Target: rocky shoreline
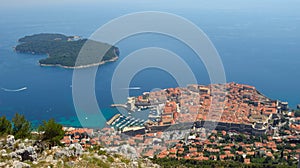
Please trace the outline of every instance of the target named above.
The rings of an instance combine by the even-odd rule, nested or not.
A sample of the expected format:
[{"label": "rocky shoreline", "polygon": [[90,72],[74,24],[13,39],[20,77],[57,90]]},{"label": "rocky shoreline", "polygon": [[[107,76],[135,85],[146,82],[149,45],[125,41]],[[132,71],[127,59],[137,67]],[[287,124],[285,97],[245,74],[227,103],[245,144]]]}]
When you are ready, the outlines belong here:
[{"label": "rocky shoreline", "polygon": [[75,66],[66,66],[59,64],[40,64],[42,63],[38,64],[41,66],[48,67],[59,67],[67,69],[79,69],[88,68],[96,66],[99,66],[109,62],[114,62],[118,60],[118,57],[115,57],[111,59],[106,61],[100,61],[102,62],[87,65]]}]

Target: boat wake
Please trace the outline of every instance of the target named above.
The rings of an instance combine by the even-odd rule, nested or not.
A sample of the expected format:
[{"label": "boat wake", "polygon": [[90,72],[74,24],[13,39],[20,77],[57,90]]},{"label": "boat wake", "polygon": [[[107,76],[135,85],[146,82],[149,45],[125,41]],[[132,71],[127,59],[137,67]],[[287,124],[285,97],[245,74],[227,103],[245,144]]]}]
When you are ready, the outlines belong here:
[{"label": "boat wake", "polygon": [[27,87],[23,87],[23,88],[13,90],[13,89],[0,88],[4,91],[9,92],[18,92],[22,91],[27,90]]},{"label": "boat wake", "polygon": [[130,87],[128,88],[123,88],[121,89],[128,90],[140,90],[142,88],[140,87]]}]

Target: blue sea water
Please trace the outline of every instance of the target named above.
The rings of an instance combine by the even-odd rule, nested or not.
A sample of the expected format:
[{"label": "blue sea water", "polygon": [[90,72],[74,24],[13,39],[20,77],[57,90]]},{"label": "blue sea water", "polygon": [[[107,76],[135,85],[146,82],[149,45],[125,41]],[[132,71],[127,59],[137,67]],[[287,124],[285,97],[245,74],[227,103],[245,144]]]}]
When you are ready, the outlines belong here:
[{"label": "blue sea water", "polygon": [[[0,9],[0,88],[15,89],[26,87],[28,89],[18,92],[7,92],[0,89],[0,114],[12,118],[16,112],[24,114],[31,122],[38,123],[51,117],[66,125],[79,126],[80,124],[77,119],[72,98],[72,76],[73,70],[54,67],[42,67],[38,66],[38,60],[45,57],[44,55],[19,54],[13,51],[13,47],[17,45],[17,40],[26,35],[46,32],[53,33],[62,33],[68,35],[79,35],[87,38],[102,25],[114,18],[133,12],[148,10],[154,10],[173,13],[188,19],[201,28],[213,42],[221,57],[224,65],[227,81],[231,81],[253,85],[264,94],[271,98],[289,102],[293,109],[300,100],[300,30],[300,6],[297,1],[267,1],[261,2],[250,1],[240,2],[232,0],[224,2],[212,3],[204,1],[190,1],[194,3],[175,4],[170,1],[155,3],[145,0],[127,3],[117,0],[112,2],[105,1],[92,4],[81,2],[66,3],[62,4],[55,3],[32,5],[21,5],[3,4]],[[201,60],[186,46],[173,38],[155,34],[142,34],[125,39],[117,44],[121,52],[120,58],[117,62],[109,63],[99,67],[96,78],[96,93],[98,102],[102,112],[107,119],[118,113],[117,109],[110,108],[112,101],[110,90],[111,81],[114,70],[127,55],[136,50],[146,47],[160,47],[173,51],[186,61],[193,71],[199,84],[210,84],[209,78],[206,70]],[[131,87],[141,87],[141,90],[130,90],[131,95],[138,95],[145,91],[149,91],[155,88],[177,87],[176,80],[169,74],[162,70],[152,68],[141,71],[131,80]]]}]

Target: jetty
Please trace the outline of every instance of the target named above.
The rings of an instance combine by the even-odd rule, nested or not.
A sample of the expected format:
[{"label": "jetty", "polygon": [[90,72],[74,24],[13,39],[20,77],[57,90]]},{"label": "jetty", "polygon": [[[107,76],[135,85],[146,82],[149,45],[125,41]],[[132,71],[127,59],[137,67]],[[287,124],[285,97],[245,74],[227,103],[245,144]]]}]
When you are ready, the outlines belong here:
[{"label": "jetty", "polygon": [[128,108],[127,105],[123,104],[112,104],[111,107],[121,107],[127,109]]},{"label": "jetty", "polygon": [[109,121],[107,121],[108,126],[109,125],[110,125],[117,119],[122,115],[119,114],[114,115]]},{"label": "jetty", "polygon": [[133,112],[134,110],[135,109],[131,107],[135,107],[133,106],[130,107],[130,104],[129,106],[126,104],[111,104],[111,107],[114,108],[120,107],[123,108],[129,112]]}]

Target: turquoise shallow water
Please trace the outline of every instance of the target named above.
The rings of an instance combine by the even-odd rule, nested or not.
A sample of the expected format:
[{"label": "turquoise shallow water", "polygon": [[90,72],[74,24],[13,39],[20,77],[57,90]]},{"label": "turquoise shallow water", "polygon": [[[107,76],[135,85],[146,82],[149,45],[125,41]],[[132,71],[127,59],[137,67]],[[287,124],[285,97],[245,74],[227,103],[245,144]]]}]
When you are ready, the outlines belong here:
[{"label": "turquoise shallow water", "polygon": [[[72,79],[72,70],[53,67],[39,67],[37,61],[46,56],[36,56],[15,53],[12,47],[17,44],[17,39],[26,35],[45,32],[53,32],[88,37],[103,24],[112,19],[127,13],[148,10],[156,10],[175,13],[190,20],[204,30],[215,45],[222,59],[226,73],[227,81],[233,81],[253,85],[264,94],[272,98],[288,101],[293,108],[300,102],[300,71],[299,67],[300,43],[300,13],[296,6],[287,8],[283,5],[264,6],[264,4],[258,7],[239,2],[231,7],[223,2],[216,6],[209,4],[205,7],[200,7],[182,4],[182,8],[176,5],[158,4],[151,4],[144,2],[126,5],[121,2],[111,3],[107,2],[94,5],[88,4],[77,4],[49,5],[38,8],[33,6],[15,7],[8,9],[2,6],[0,13],[0,88],[15,89],[26,87],[28,89],[20,92],[6,92],[0,89],[0,115],[5,115],[11,118],[17,112],[25,114],[28,119],[36,123],[50,118],[54,118],[65,125],[80,126],[74,108],[71,89]],[[113,103],[110,92],[111,78],[116,67],[127,55],[136,50],[146,47],[161,47],[173,51],[186,61],[193,71],[199,84],[209,84],[209,79],[203,63],[189,48],[180,42],[169,37],[155,34],[144,34],[125,39],[117,44],[121,52],[120,58],[117,62],[105,64],[98,69],[96,80],[96,90],[97,100],[105,118],[108,119],[119,112],[109,106]],[[131,82],[131,86],[141,87],[141,90],[130,90],[131,95],[137,95],[155,88],[177,87],[176,81],[171,75],[164,71],[156,69],[145,69],[137,74]],[[95,124],[103,124],[106,120],[102,120]],[[291,0],[290,4],[297,3]],[[196,2],[200,3],[205,1]]]}]

